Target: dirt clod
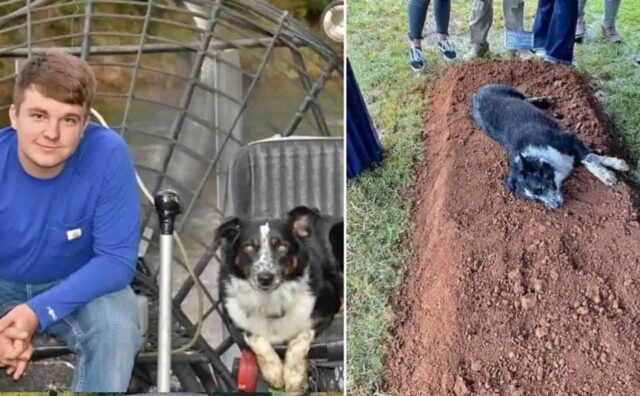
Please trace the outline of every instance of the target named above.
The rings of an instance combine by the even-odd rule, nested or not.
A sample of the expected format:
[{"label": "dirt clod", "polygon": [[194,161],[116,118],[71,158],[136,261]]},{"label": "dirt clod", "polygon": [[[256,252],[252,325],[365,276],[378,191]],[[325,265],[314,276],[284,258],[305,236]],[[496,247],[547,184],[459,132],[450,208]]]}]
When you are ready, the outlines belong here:
[{"label": "dirt clod", "polygon": [[522,309],[524,310],[528,310],[532,308],[536,305],[536,299],[535,295],[529,294],[526,295],[521,297],[520,301]]},{"label": "dirt clod", "polygon": [[458,376],[455,383],[454,388],[454,393],[458,396],[464,395],[468,395],[469,393],[469,389],[464,379],[460,376]]}]

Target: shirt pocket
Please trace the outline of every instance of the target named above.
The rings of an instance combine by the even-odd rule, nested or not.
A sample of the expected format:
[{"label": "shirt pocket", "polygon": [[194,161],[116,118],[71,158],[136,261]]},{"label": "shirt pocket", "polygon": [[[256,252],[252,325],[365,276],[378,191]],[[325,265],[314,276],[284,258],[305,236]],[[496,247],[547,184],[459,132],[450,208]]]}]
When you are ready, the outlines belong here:
[{"label": "shirt pocket", "polygon": [[54,221],[48,230],[47,242],[44,254],[59,257],[88,256],[92,251],[92,244],[93,240],[92,233],[92,216],[88,216],[82,219],[72,222]]}]

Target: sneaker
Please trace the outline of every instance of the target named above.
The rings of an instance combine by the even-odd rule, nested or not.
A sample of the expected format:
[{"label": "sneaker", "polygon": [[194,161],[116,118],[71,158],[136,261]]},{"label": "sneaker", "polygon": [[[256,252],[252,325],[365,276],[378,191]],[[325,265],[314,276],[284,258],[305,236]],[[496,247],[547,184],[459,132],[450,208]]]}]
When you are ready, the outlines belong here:
[{"label": "sneaker", "polygon": [[437,43],[437,47],[443,56],[445,60],[450,61],[457,59],[457,54],[452,45],[448,39],[443,39],[445,40],[439,40]]},{"label": "sneaker", "polygon": [[617,31],[615,27],[616,26],[608,27],[602,26],[602,30],[603,34],[608,41],[612,43],[619,43],[622,41],[621,37]]},{"label": "sneaker", "polygon": [[463,57],[464,61],[469,61],[480,58],[484,57],[488,54],[489,50],[489,45],[487,44],[480,44],[474,43],[471,48]]},{"label": "sneaker", "polygon": [[424,67],[424,59],[421,48],[417,48],[411,47],[409,51],[409,63],[410,67],[414,72],[421,71]]},{"label": "sneaker", "polygon": [[582,42],[586,31],[586,27],[585,23],[584,18],[579,18],[577,22],[575,36],[575,41],[578,42]]},{"label": "sneaker", "polygon": [[521,51],[517,51],[517,57],[522,60],[529,60],[535,57],[536,56],[536,52],[533,50],[519,50]]}]

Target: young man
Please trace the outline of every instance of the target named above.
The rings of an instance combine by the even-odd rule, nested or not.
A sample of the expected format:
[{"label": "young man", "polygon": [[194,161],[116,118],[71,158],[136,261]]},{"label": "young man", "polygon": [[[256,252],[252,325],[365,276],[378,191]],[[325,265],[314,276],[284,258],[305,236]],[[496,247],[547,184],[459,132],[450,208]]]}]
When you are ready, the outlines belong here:
[{"label": "young man", "polygon": [[53,335],[77,354],[72,391],[123,392],[127,389],[136,354],[141,346],[142,339],[138,325],[135,297],[129,285],[134,275],[140,232],[140,205],[132,159],[125,141],[114,131],[89,122],[89,113],[95,94],[95,78],[88,64],[70,55],[54,52],[27,61],[17,77],[12,104],[9,111],[11,126],[0,130],[0,280],[0,337],[0,363],[16,381],[22,376],[32,352],[31,339],[35,332],[45,332]]}]

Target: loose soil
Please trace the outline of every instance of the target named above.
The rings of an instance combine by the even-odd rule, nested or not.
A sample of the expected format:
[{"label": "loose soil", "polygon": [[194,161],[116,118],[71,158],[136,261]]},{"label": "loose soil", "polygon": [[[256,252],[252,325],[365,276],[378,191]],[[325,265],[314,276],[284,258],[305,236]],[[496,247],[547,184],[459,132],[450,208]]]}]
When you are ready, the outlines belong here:
[{"label": "loose soil", "polygon": [[587,78],[572,69],[539,61],[521,62],[480,62],[449,68],[433,89],[424,133],[425,161],[416,186],[415,230],[410,239],[414,255],[406,267],[407,279],[395,302],[398,325],[387,343],[385,386],[389,393],[403,395],[640,395],[640,228],[633,190],[624,180],[612,189],[603,184],[581,166],[564,182],[565,204],[559,211],[519,199],[502,186],[507,172],[507,153],[474,125],[470,111],[470,96],[486,83],[507,83],[529,96],[551,96],[557,103],[547,111],[566,127],[578,134],[594,151],[622,156]]}]

